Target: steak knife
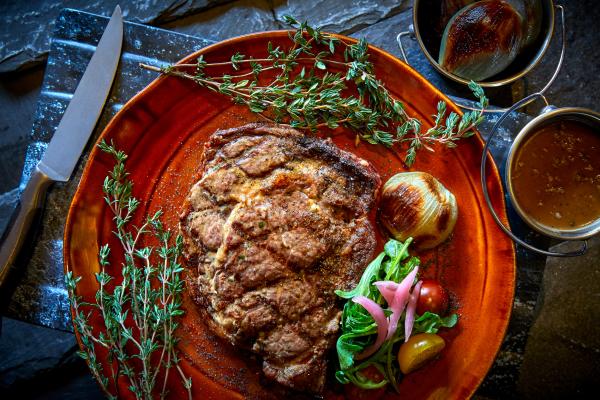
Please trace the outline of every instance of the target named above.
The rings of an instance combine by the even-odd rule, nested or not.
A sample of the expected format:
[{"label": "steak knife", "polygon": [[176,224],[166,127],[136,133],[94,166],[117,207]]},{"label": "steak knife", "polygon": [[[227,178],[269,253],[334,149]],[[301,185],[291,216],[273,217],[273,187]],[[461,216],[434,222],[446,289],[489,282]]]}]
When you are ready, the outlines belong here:
[{"label": "steak knife", "polygon": [[4,234],[0,249],[0,288],[5,281],[9,271],[25,241],[29,228],[37,213],[43,206],[47,189],[54,182],[64,182],[68,181],[92,133],[101,113],[111,88],[120,58],[123,36],[123,21],[120,7],[117,5],[108,24],[64,114],[48,146],[42,159],[37,165],[21,195],[12,219]]}]

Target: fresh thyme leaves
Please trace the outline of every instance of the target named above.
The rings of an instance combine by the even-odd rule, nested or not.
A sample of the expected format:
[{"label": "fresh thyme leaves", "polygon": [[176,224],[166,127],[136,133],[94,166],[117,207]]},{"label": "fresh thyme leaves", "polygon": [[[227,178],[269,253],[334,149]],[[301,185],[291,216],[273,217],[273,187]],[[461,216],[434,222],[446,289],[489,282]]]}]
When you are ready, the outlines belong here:
[{"label": "fresh thyme leaves", "polygon": [[[160,221],[161,211],[149,217],[139,226],[130,226],[130,222],[140,202],[132,194],[133,183],[129,180],[124,163],[127,157],[125,153],[102,141],[98,146],[101,150],[112,155],[116,161],[114,168],[105,179],[103,186],[104,198],[113,214],[116,229],[114,233],[120,241],[124,257],[121,272],[122,280],[117,284],[118,279],[105,271],[109,267],[111,250],[107,244],[100,247],[99,255],[100,272],[95,275],[99,286],[94,303],[84,302],[75,290],[82,277],[75,277],[72,271],[66,272],[66,283],[73,312],[74,326],[79,333],[83,350],[78,353],[87,361],[92,373],[107,396],[112,399],[120,398],[118,380],[124,377],[136,399],[153,399],[158,394],[162,400],[168,394],[167,383],[171,369],[175,368],[191,400],[191,379],[186,378],[179,364],[179,357],[175,347],[178,340],[174,334],[178,326],[177,320],[183,313],[181,306],[181,296],[184,286],[181,276],[183,269],[179,261],[182,250],[183,240],[179,234],[171,245],[171,233],[163,227]],[[158,247],[139,247],[143,235],[153,236]],[[107,364],[101,362],[96,355],[98,350],[107,355]],[[90,325],[91,320],[103,322],[98,332]]]},{"label": "fresh thyme leaves", "polygon": [[[480,110],[468,112],[461,117],[453,112],[447,113],[445,101],[438,102],[434,126],[424,131],[420,120],[409,115],[400,101],[395,99],[375,75],[373,64],[369,60],[368,45],[364,38],[355,43],[348,43],[309,25],[305,22],[301,23],[289,16],[284,16],[285,22],[295,29],[289,32],[290,46],[287,50],[269,43],[266,57],[255,59],[240,53],[234,54],[228,62],[207,62],[201,55],[195,64],[177,64],[162,68],[141,64],[143,68],[191,80],[204,87],[232,98],[235,103],[247,105],[251,111],[277,123],[288,124],[293,127],[313,132],[324,127],[335,129],[342,125],[356,132],[358,140],[390,147],[397,143],[405,152],[404,162],[409,166],[413,164],[418,150],[422,148],[433,151],[432,144],[439,143],[452,148],[457,140],[471,136],[475,127],[483,120],[483,111],[489,104],[480,86],[473,82],[469,86],[479,101]],[[217,67],[231,67],[231,73],[222,75],[211,73]]]}]

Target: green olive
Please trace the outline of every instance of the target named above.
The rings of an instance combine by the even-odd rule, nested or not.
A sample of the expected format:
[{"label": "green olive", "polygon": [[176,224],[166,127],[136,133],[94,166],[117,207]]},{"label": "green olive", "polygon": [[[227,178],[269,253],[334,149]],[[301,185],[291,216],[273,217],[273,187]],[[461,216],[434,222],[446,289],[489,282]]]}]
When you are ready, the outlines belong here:
[{"label": "green olive", "polygon": [[445,342],[439,335],[431,333],[421,333],[410,337],[408,341],[402,344],[398,353],[398,360],[401,371],[405,374],[412,372],[422,367],[438,355],[445,346]]}]

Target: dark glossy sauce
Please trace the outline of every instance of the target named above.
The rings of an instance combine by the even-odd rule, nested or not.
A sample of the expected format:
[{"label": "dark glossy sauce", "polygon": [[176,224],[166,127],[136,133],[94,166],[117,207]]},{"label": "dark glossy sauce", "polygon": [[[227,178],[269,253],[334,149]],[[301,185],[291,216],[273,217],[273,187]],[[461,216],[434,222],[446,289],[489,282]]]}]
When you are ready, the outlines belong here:
[{"label": "dark glossy sauce", "polygon": [[518,149],[511,167],[511,180],[514,194],[518,203],[524,212],[540,223],[558,229],[571,229],[583,226],[592,222],[600,217],[600,132],[594,130],[586,124],[572,120],[566,120],[545,126],[531,135]]}]

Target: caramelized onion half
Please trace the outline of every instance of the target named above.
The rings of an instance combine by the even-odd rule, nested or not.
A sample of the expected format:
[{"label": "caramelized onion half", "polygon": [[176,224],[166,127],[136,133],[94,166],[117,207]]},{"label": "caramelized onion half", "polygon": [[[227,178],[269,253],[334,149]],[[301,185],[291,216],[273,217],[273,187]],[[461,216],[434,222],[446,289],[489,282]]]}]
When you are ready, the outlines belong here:
[{"label": "caramelized onion half", "polygon": [[433,248],[446,240],[454,228],[458,214],[458,208],[454,195],[443,186],[436,178],[424,172],[407,172],[397,174],[388,180],[383,188],[380,204],[379,215],[380,221],[389,231],[394,238],[400,241],[404,241],[409,237],[413,237],[418,248],[423,249]]}]

